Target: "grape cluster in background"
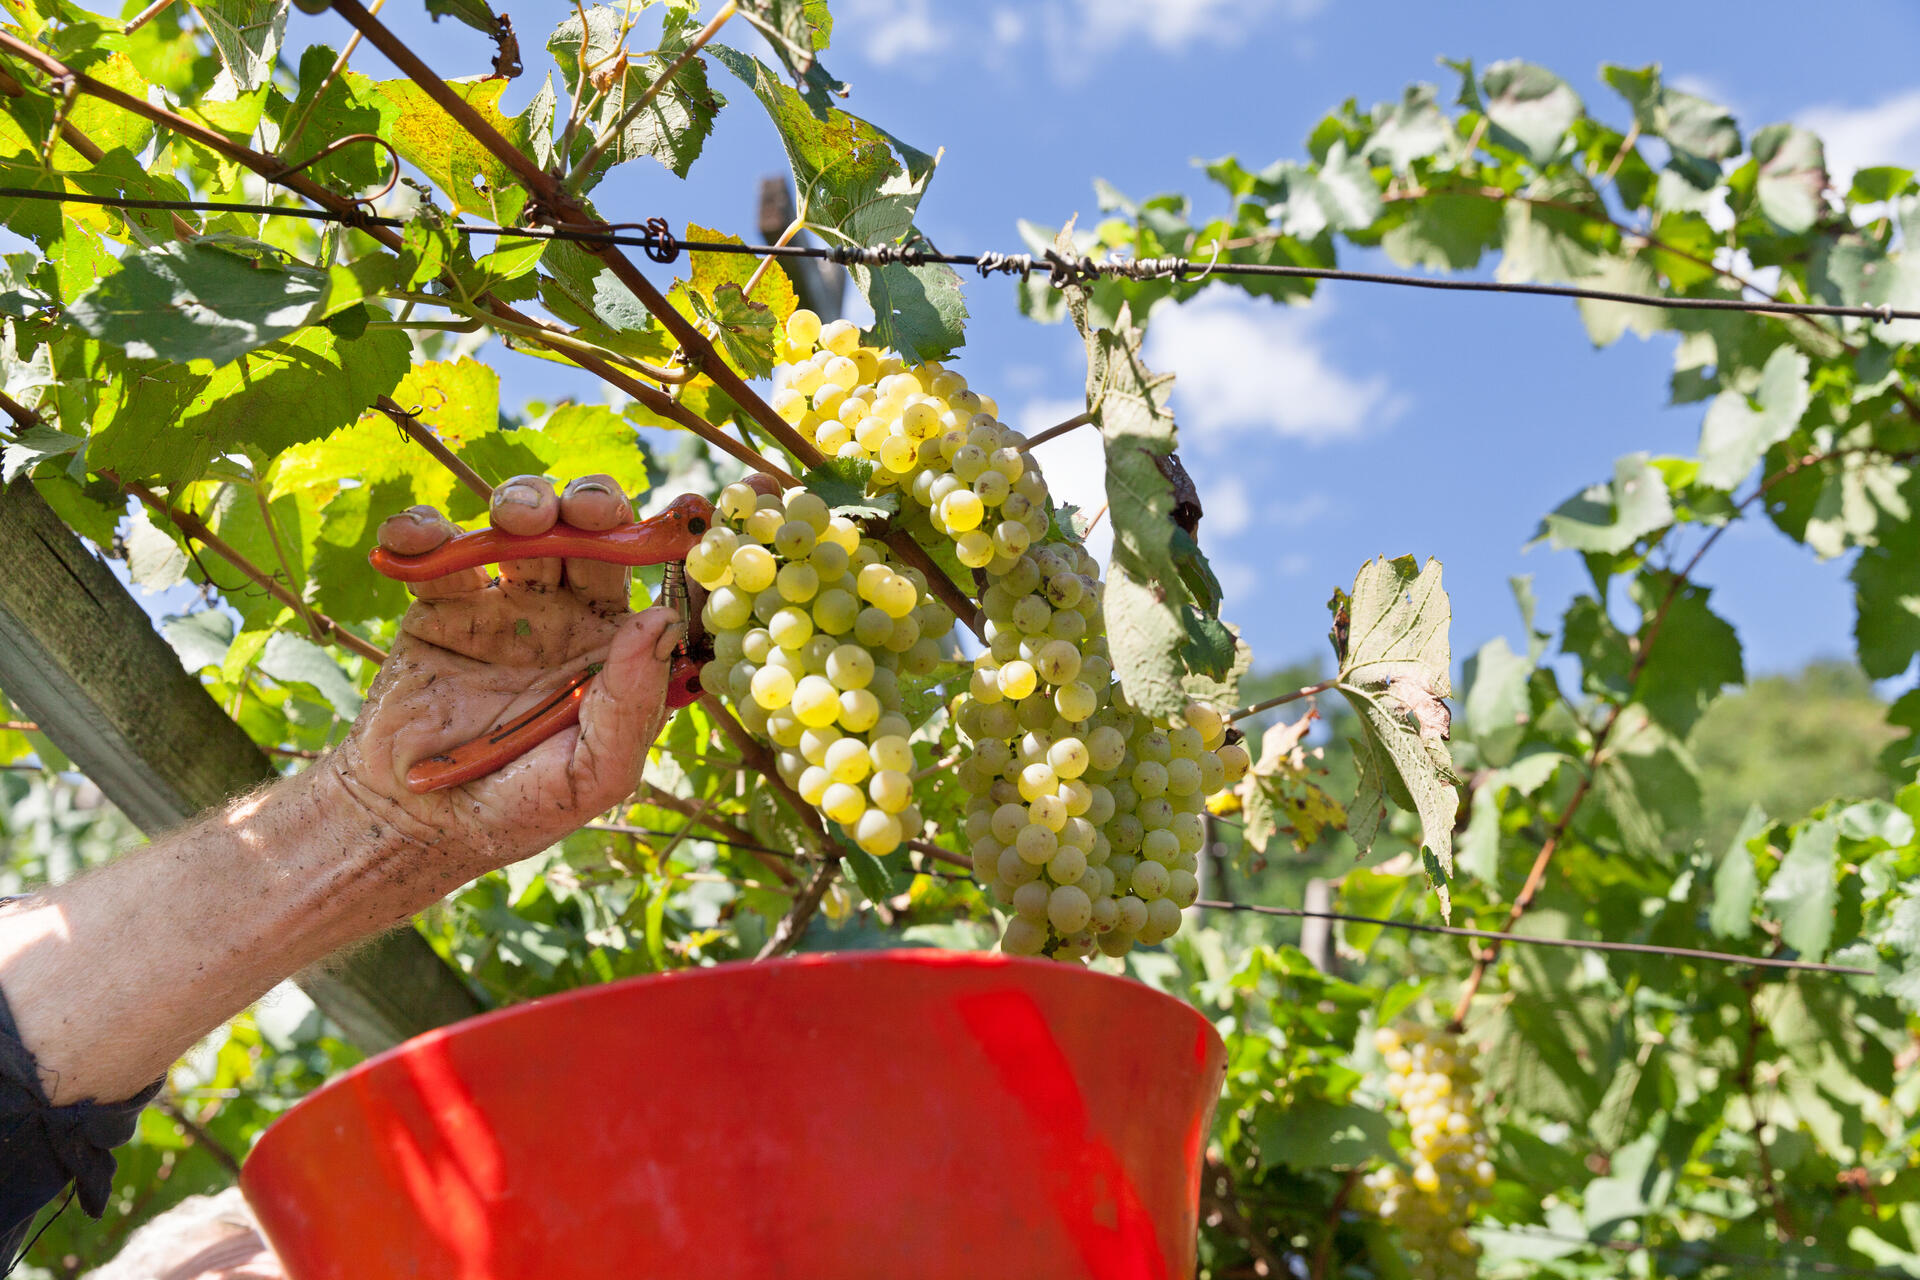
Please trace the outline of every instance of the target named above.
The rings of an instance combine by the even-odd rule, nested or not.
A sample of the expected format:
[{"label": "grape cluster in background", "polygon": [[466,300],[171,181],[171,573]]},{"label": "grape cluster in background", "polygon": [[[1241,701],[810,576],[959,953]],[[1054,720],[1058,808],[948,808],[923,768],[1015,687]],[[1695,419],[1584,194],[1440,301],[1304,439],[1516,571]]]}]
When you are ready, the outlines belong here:
[{"label": "grape cluster in background", "polygon": [[1405,1029],[1383,1028],[1375,1033],[1375,1046],[1387,1066],[1386,1088],[1408,1120],[1409,1169],[1387,1162],[1363,1175],[1359,1202],[1398,1230],[1402,1243],[1418,1257],[1412,1271],[1417,1280],[1463,1280],[1476,1275],[1480,1248],[1466,1230],[1475,1208],[1489,1199],[1496,1175],[1485,1130],[1472,1092],[1479,1077],[1456,1035],[1412,1026]]},{"label": "grape cluster in background", "polygon": [[[1165,941],[1197,897],[1207,798],[1238,782],[1250,762],[1219,710],[1194,701],[1176,721],[1156,721],[1131,707],[1115,678],[1104,635],[1099,568],[1073,531],[1061,528],[1040,469],[1024,452],[1025,437],[998,421],[995,401],[969,389],[962,375],[931,363],[909,368],[898,356],[861,345],[857,328],[798,309],[786,321],[771,406],[829,457],[873,464],[869,491],[900,494],[899,523],[919,542],[977,573],[987,644],[949,708],[964,749],[955,774],[970,796],[964,824],[976,880],[1009,915],[1000,944],[1007,953],[1075,960]],[[687,559],[689,575],[710,591],[703,621],[715,637],[716,657],[702,672],[707,691],[730,699],[748,730],[775,745],[780,776],[866,852],[883,857],[923,831],[912,790],[911,726],[900,710],[898,675],[934,672],[955,620],[917,570],[894,563],[884,546],[806,489],[782,497],[738,483],[721,494],[716,525]]]}]

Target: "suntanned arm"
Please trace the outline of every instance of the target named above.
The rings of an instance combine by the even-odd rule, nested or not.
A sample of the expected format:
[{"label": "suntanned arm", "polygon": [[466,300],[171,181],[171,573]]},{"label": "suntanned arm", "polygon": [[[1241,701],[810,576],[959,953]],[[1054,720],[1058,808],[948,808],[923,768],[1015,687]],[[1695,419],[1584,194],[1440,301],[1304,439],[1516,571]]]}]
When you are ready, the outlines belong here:
[{"label": "suntanned arm", "polygon": [[[594,562],[537,560],[502,564],[498,582],[477,568],[418,585],[398,640],[345,744],[303,773],[235,801],[85,877],[0,908],[0,986],[53,1104],[127,1098],[141,1090],[198,1039],[297,969],[416,913],[471,878],[540,850],[630,794],[663,721],[668,660],[685,624],[670,608],[628,613],[627,570]],[[582,707],[581,723],[474,783],[418,797],[403,784],[407,767],[536,705],[595,661],[605,664]],[[608,528],[632,519],[627,501],[609,477],[577,479],[559,496],[540,478],[520,477],[495,492],[493,523],[511,533],[541,533],[559,518],[581,528]],[[418,507],[381,526],[382,545],[409,556],[432,549],[457,531],[436,512]]]}]

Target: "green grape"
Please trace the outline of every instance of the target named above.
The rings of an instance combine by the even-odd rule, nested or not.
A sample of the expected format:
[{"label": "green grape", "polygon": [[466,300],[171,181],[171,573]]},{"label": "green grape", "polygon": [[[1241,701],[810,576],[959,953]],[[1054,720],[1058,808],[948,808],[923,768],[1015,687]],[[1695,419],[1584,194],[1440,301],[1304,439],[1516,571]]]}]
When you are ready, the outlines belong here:
[{"label": "green grape", "polygon": [[1069,722],[1085,721],[1096,712],[1098,705],[1098,695],[1092,686],[1081,680],[1071,680],[1061,683],[1054,696],[1054,706],[1061,716]]},{"label": "green grape", "polygon": [[1195,759],[1184,757],[1176,757],[1165,766],[1167,777],[1166,789],[1170,794],[1178,796],[1193,794],[1199,790],[1202,775],[1200,766]]},{"label": "green grape", "polygon": [[703,608],[703,622],[707,629],[714,632],[739,629],[745,625],[752,614],[752,597],[736,587],[724,586],[712,592]]},{"label": "green grape", "polygon": [[1042,794],[1035,797],[1029,802],[1026,811],[1029,820],[1056,833],[1063,831],[1071,817],[1066,801],[1056,794]]},{"label": "green grape", "polygon": [[1017,847],[1008,847],[1001,854],[996,867],[996,876],[1000,882],[1012,888],[1038,879],[1042,871],[1042,864],[1027,861],[1020,853]]},{"label": "green grape", "polygon": [[822,334],[823,328],[820,318],[815,312],[804,308],[797,308],[788,317],[784,329],[787,342],[792,347],[803,351],[810,350]]},{"label": "green grape", "polygon": [[816,542],[807,559],[822,583],[831,583],[844,576],[848,570],[851,560],[846,550],[837,543],[823,539]]},{"label": "green grape", "polygon": [[827,660],[825,674],[839,690],[865,689],[871,682],[875,672],[874,658],[865,648],[850,644],[841,644],[833,649]]},{"label": "green grape", "polygon": [[796,789],[803,800],[810,804],[819,805],[827,790],[833,784],[829,771],[820,765],[809,765],[801,773],[796,784]]},{"label": "green grape", "polygon": [[1038,677],[1032,665],[1023,660],[1016,659],[1001,666],[998,675],[999,688],[1005,698],[1017,701],[1028,698],[1037,688]]},{"label": "green grape", "polygon": [[745,533],[763,547],[772,543],[779,528],[784,522],[781,511],[775,510],[759,509],[748,516],[744,523]]},{"label": "green grape", "polygon": [[866,798],[863,792],[852,785],[835,782],[828,787],[817,803],[818,808],[830,819],[844,826],[852,826],[866,810]]},{"label": "green grape", "polygon": [[893,814],[899,814],[907,808],[912,799],[912,781],[908,774],[891,770],[882,770],[873,774],[868,786],[869,795],[875,805],[882,811]]},{"label": "green grape", "polygon": [[1082,663],[1081,654],[1076,646],[1066,640],[1052,640],[1040,646],[1033,665],[1040,677],[1050,685],[1061,686],[1073,681],[1079,673]]},{"label": "green grape", "polygon": [[835,782],[854,784],[861,783],[868,775],[871,763],[865,744],[857,738],[847,737],[834,742],[827,748],[824,759],[824,766]]},{"label": "green grape", "polygon": [[837,691],[824,676],[808,675],[798,681],[792,693],[791,704],[795,715],[807,726],[819,728],[834,724],[841,710]]},{"label": "green grape", "polygon": [[799,649],[813,637],[813,625],[811,615],[803,609],[792,606],[784,606],[776,611],[769,620],[767,629],[777,647],[790,651]]},{"label": "green grape", "polygon": [[816,532],[809,524],[791,517],[776,530],[772,545],[775,552],[781,559],[791,562],[803,559],[810,555],[816,543]]},{"label": "green grape", "polygon": [[1057,884],[1070,884],[1078,882],[1087,869],[1087,858],[1084,851],[1061,841],[1054,855],[1047,863],[1047,876]]},{"label": "green grape", "polygon": [[1178,837],[1170,829],[1149,829],[1143,838],[1141,852],[1144,859],[1164,865],[1169,865],[1177,859],[1180,853]]},{"label": "green grape", "polygon": [[1090,757],[1086,746],[1079,738],[1067,737],[1055,742],[1047,752],[1047,762],[1058,778],[1069,779],[1080,777],[1090,765]]},{"label": "green grape", "polygon": [[1014,846],[1023,860],[1036,866],[1048,863],[1054,856],[1058,847],[1057,837],[1053,831],[1040,824],[1030,822],[1018,832]]},{"label": "green grape", "polygon": [[1052,793],[1058,784],[1057,774],[1049,764],[1041,761],[1026,765],[1021,771],[1018,786],[1022,798],[1030,802],[1043,795]]},{"label": "green grape", "polygon": [[830,724],[822,726],[804,726],[799,741],[799,748],[803,756],[811,764],[824,765],[827,750],[843,736],[837,728]]},{"label": "green grape", "polygon": [[957,534],[977,529],[985,513],[985,505],[977,494],[967,488],[957,488],[943,497],[940,502],[940,513],[950,530]]},{"label": "green grape", "polygon": [[814,600],[819,586],[819,575],[811,565],[803,563],[789,563],[781,567],[776,576],[775,586],[781,597],[790,603],[801,604]]},{"label": "green grape", "polygon": [[915,676],[931,675],[940,665],[942,658],[939,642],[930,636],[922,635],[902,656],[902,669]]},{"label": "green grape", "polygon": [[1012,897],[1012,905],[1016,916],[1037,923],[1047,921],[1051,887],[1038,879],[1018,887]]},{"label": "green grape", "polygon": [[1052,611],[1042,598],[1030,595],[1021,598],[1014,606],[1012,620],[1016,629],[1024,635],[1044,634],[1050,620]]},{"label": "green grape", "polygon": [[884,611],[874,606],[868,606],[857,614],[852,630],[857,642],[870,649],[881,647],[892,636],[894,619]]},{"label": "green grape", "polygon": [[1244,776],[1250,765],[1250,758],[1245,748],[1237,743],[1229,743],[1217,749],[1216,754],[1222,766],[1225,782],[1229,786],[1237,784]]},{"label": "green grape", "polygon": [[859,733],[868,731],[876,725],[882,713],[881,701],[871,689],[857,689],[840,692],[838,719],[841,726],[850,732]]},{"label": "green grape", "polygon": [[767,666],[756,670],[749,679],[749,687],[754,701],[764,709],[771,712],[788,706],[794,694],[796,682],[791,674],[779,667]]},{"label": "green grape", "polygon": [[860,609],[857,601],[850,592],[837,588],[830,588],[820,592],[813,601],[812,616],[815,625],[820,631],[836,635],[842,635],[854,628]]},{"label": "green grape", "polygon": [[1134,768],[1130,777],[1133,787],[1144,799],[1163,795],[1169,783],[1169,773],[1166,765],[1151,759],[1142,759]]},{"label": "green grape", "polygon": [[743,522],[756,508],[758,494],[753,488],[740,481],[725,486],[716,503],[716,510],[720,518],[731,523]]}]

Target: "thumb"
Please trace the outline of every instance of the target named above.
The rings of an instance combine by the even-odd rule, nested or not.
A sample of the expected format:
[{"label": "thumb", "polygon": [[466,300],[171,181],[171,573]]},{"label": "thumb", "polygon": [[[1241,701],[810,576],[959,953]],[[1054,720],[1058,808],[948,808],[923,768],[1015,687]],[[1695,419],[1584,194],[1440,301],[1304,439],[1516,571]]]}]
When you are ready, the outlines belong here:
[{"label": "thumb", "polygon": [[665,717],[665,700],[672,652],[685,636],[685,624],[674,609],[655,606],[624,620],[615,634],[605,666],[590,687],[580,709],[580,733],[571,767],[579,793],[590,808],[615,802],[633,789]]}]

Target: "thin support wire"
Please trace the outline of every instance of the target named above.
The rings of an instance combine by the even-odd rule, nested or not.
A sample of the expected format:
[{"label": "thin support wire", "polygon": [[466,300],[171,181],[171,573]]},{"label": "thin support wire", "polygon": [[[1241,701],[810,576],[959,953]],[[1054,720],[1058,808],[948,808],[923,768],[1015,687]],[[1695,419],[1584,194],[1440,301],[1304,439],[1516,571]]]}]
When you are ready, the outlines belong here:
[{"label": "thin support wire", "polygon": [[[1342,281],[1441,291],[1541,296],[1609,302],[1668,310],[1723,311],[1753,314],[1854,319],[1889,324],[1899,320],[1920,320],[1920,311],[1892,307],[1783,302],[1763,299],[1674,297],[1563,285],[1470,280],[1264,263],[1202,262],[1173,257],[1130,259],[1072,257],[1050,250],[1042,254],[967,253],[947,254],[913,245],[776,245],[682,240],[661,229],[632,234],[571,227],[504,227],[458,223],[452,231],[471,236],[561,240],[605,246],[640,246],[655,262],[673,262],[681,251],[827,260],[843,266],[944,265],[970,267],[981,275],[1045,273],[1057,288],[1101,277],[1136,280],[1165,279],[1196,283],[1206,275]],[[214,201],[173,201],[0,187],[0,199],[29,199],[120,208],[288,216],[367,227],[401,228],[402,220],[321,209]]]}]

